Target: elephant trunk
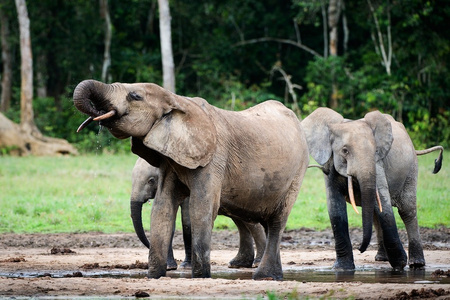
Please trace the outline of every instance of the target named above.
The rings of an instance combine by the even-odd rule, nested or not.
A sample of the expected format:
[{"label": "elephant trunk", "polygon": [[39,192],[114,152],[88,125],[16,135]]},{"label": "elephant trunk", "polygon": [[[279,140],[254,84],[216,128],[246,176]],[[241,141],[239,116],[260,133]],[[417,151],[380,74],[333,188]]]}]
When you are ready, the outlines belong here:
[{"label": "elephant trunk", "polygon": [[374,180],[366,180],[358,178],[358,182],[360,187],[361,195],[362,218],[363,232],[363,237],[361,245],[359,249],[361,253],[365,251],[370,243],[372,234],[373,216],[375,207],[376,197],[376,186]]},{"label": "elephant trunk", "polygon": [[105,98],[104,95],[108,85],[98,81],[92,80],[84,80],[77,85],[75,89],[73,94],[73,98],[74,104],[77,109],[85,114],[96,117],[102,114],[96,107],[102,107],[105,102]]},{"label": "elephant trunk", "polygon": [[147,238],[143,227],[142,220],[142,207],[144,203],[145,202],[137,201],[133,201],[133,199],[130,203],[131,216],[133,223],[134,228],[137,235],[141,242],[148,248],[149,248],[150,244]]}]

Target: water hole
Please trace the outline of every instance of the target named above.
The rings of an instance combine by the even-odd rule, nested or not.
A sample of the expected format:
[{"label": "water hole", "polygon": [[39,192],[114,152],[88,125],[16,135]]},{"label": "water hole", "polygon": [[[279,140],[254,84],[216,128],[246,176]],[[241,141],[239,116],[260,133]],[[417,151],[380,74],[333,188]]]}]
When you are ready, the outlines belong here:
[{"label": "water hole", "polygon": [[[350,282],[373,283],[424,284],[431,284],[435,283],[444,284],[450,284],[450,277],[438,277],[432,273],[439,269],[448,270],[450,266],[427,266],[427,268],[418,270],[406,268],[404,271],[394,271],[389,268],[360,267],[354,271],[336,271],[330,268],[298,267],[290,267],[283,269],[284,281],[315,282]],[[139,270],[93,270],[59,271],[40,271],[0,272],[0,277],[17,278],[28,278],[49,277],[56,278],[75,277],[98,278],[145,278],[148,273],[144,270]],[[251,281],[254,269],[226,269],[212,272],[212,278],[217,278],[233,280],[239,279]],[[188,270],[167,271],[167,276],[173,278],[191,278],[191,272]]]}]

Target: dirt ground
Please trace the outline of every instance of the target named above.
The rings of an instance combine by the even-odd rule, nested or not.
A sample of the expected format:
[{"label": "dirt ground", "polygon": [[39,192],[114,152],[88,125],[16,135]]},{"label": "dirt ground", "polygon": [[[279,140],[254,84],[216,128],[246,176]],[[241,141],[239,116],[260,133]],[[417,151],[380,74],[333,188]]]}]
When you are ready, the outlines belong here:
[{"label": "dirt ground", "polygon": [[[335,258],[333,239],[331,231],[314,231],[306,229],[284,232],[281,248],[281,256],[285,277],[284,281],[255,281],[250,279],[254,269],[228,269],[227,264],[236,253],[238,242],[238,233],[234,231],[213,232],[211,258],[212,279],[191,279],[189,270],[168,271],[168,277],[157,279],[150,279],[143,277],[146,273],[147,251],[134,234],[109,234],[95,233],[63,234],[0,234],[0,298],[18,298],[22,297],[66,299],[75,297],[130,298],[149,296],[154,299],[244,299],[269,298],[268,293],[274,293],[280,297],[289,295],[302,298],[410,299],[426,298],[450,299],[450,228],[427,229],[421,228],[421,234],[424,245],[427,264],[425,271],[429,273],[433,271],[434,280],[417,280],[413,278],[407,283],[387,283],[374,275],[374,282],[366,282],[363,278],[364,270],[375,270],[390,274],[390,268],[387,262],[375,262],[375,237],[368,251],[362,254],[355,250],[354,254],[357,271],[351,277],[342,277],[330,270]],[[175,259],[183,260],[184,254],[181,233],[177,231],[174,239]],[[358,228],[351,231],[352,241],[356,250],[362,234]],[[287,279],[287,274],[296,274],[297,270],[307,275],[298,280]],[[335,277],[330,280],[313,280],[317,274],[331,274]],[[401,231],[400,236],[406,247],[406,232]],[[406,267],[404,278],[408,279],[412,272]]]}]

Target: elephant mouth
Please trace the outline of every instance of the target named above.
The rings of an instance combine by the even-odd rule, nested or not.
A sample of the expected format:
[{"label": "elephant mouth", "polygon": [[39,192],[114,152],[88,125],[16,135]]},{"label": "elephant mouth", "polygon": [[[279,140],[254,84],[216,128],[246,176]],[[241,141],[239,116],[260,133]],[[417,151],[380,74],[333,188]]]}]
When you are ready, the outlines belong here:
[{"label": "elephant mouth", "polygon": [[[354,194],[352,179],[353,179],[351,175],[348,175],[348,187],[350,203],[356,214],[359,214],[359,212],[357,209]],[[377,203],[379,209],[381,213],[382,211],[382,207],[381,200],[379,195],[378,188],[375,189]]]},{"label": "elephant mouth", "polygon": [[117,114],[116,109],[115,111],[114,109],[107,112],[96,117],[92,117],[92,116],[89,117],[78,127],[77,132],[79,132],[87,126],[92,122],[95,121],[99,121],[106,120],[111,118]]}]

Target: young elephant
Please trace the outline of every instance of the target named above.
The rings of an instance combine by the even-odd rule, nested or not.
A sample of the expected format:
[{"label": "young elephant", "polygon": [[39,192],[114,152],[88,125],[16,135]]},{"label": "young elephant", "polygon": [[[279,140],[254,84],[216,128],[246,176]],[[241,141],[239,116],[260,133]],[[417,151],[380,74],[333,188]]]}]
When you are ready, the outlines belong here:
[{"label": "young elephant", "polygon": [[[302,121],[311,156],[322,166],[326,185],[328,210],[336,244],[336,253],[337,257],[334,267],[338,269],[355,269],[349,233],[345,201],[350,202],[357,212],[355,204],[362,206],[363,224],[374,216],[374,220],[379,246],[376,260],[388,260],[394,269],[403,269],[407,262],[407,257],[399,238],[392,207],[396,206],[408,232],[409,246],[409,267],[423,267],[425,263],[417,219],[416,196],[418,169],[417,156],[437,150],[441,150],[434,172],[438,172],[441,166],[443,148],[439,146],[421,151],[416,151],[403,125],[390,116],[376,111],[366,114],[364,118],[356,121],[346,120],[339,113],[327,108],[319,108]],[[363,225],[363,231],[368,235],[372,233],[372,228]],[[368,241],[363,241],[359,251],[364,252],[368,245]],[[381,207],[373,208],[378,196]]]},{"label": "young elephant", "polygon": [[[142,223],[142,206],[150,199],[154,199],[156,194],[159,175],[159,169],[152,166],[142,158],[138,158],[132,172],[132,187],[130,203],[131,212],[131,216],[136,234],[144,245],[149,249],[149,242],[145,234]],[[246,223],[233,219],[239,230],[240,236],[240,242],[238,254],[229,263],[229,268],[253,267],[257,267],[263,255],[265,246],[265,235],[264,228],[259,224]],[[189,200],[187,197],[181,205],[181,209],[183,237],[185,252],[185,258],[180,267],[184,269],[191,268],[191,228],[189,216]],[[172,239],[169,246],[167,262],[167,270],[174,270],[178,267],[173,254]],[[253,240],[255,241],[256,249],[256,257],[254,253]]]},{"label": "young elephant", "polygon": [[160,170],[157,194],[152,208],[150,229],[149,270],[148,274],[151,279],[165,276],[167,255],[177,209],[183,200],[188,196],[192,238],[192,277],[210,277],[210,245],[213,223],[218,213],[250,223],[261,223],[267,230],[267,241],[262,260],[253,275],[254,279],[272,278],[278,280],[283,277],[279,245],[288,216],[297,197],[308,163],[309,158],[306,140],[299,121],[293,112],[277,101],[267,101],[249,109],[239,112],[222,110],[207,103],[204,99],[179,96],[151,83],[125,84],[121,83],[105,84],[91,79],[78,84],[72,97],[76,108],[91,117],[81,125],[79,130],[93,120],[98,121],[117,138],[132,138],[132,151]]}]

